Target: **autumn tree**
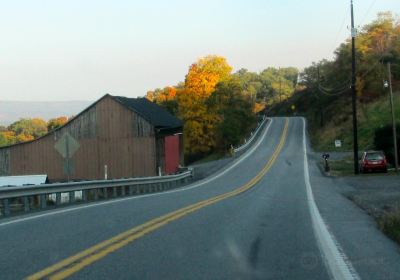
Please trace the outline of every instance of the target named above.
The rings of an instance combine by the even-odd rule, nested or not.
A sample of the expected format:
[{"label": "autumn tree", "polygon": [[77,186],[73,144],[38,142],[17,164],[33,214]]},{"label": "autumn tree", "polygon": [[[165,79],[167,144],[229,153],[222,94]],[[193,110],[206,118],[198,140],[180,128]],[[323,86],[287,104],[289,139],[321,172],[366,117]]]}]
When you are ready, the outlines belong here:
[{"label": "autumn tree", "polygon": [[46,121],[38,118],[31,119],[21,119],[15,122],[8,126],[6,130],[2,129],[0,132],[0,146],[10,145],[23,142],[30,141],[42,136],[47,133],[47,125]]},{"label": "autumn tree", "polygon": [[5,132],[3,131],[1,132],[0,133],[0,147],[8,145],[8,141],[5,136],[3,132]]},{"label": "autumn tree", "polygon": [[66,123],[67,123],[68,119],[67,117],[63,116],[60,117],[51,119],[47,122],[47,130],[50,131],[51,131],[58,128],[62,126]]},{"label": "autumn tree", "polygon": [[20,119],[19,121],[15,122],[8,127],[8,130],[12,131],[17,135],[21,134],[30,135],[34,137],[35,138],[42,136],[47,133],[47,122],[42,119],[38,118],[33,118],[31,119]]},{"label": "autumn tree", "polygon": [[[356,51],[357,73],[357,91],[361,101],[369,101],[375,99],[384,94],[384,89],[382,86],[382,80],[387,79],[386,64],[389,61],[396,63],[400,62],[400,25],[399,20],[394,17],[389,11],[383,13],[379,13],[377,19],[362,28],[357,37]],[[335,58],[332,63],[332,67],[331,72],[334,72],[327,81],[328,83],[335,80],[343,81],[348,80],[351,76],[351,42],[349,38],[348,40],[340,45],[335,52]],[[394,78],[399,78],[394,71]]]},{"label": "autumn tree", "polygon": [[219,121],[218,116],[209,111],[207,107],[207,99],[214,91],[218,83],[229,78],[232,68],[227,62],[225,58],[217,56],[208,56],[198,60],[197,62],[191,65],[186,76],[184,89],[179,92],[177,96],[178,108],[178,115],[184,122],[185,148],[185,152],[189,154],[204,154],[209,152],[216,146],[215,133],[215,127]]},{"label": "autumn tree", "polygon": [[178,110],[178,106],[176,97],[177,95],[177,91],[179,91],[180,90],[178,86],[175,87],[169,86],[162,89],[157,89],[153,91],[148,91],[145,97],[149,100],[156,103],[167,110],[174,115],[176,115]]},{"label": "autumn tree", "polygon": [[0,145],[2,146],[11,145],[17,143],[17,138],[15,132],[7,130],[5,131],[0,132]]}]

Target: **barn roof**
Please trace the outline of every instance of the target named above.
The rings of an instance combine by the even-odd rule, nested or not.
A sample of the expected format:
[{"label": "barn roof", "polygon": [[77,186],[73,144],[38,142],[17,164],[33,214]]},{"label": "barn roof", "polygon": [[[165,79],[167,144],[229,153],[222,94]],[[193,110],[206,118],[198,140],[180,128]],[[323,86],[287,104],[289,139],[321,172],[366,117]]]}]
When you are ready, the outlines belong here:
[{"label": "barn roof", "polygon": [[11,186],[35,185],[44,184],[48,182],[48,177],[45,173],[44,175],[29,175],[9,176],[0,176],[0,187]]},{"label": "barn roof", "polygon": [[113,100],[114,99],[129,109],[137,113],[149,122],[156,128],[167,129],[183,127],[183,123],[166,110],[158,105],[152,102],[145,98],[130,98],[118,96],[112,96]]}]

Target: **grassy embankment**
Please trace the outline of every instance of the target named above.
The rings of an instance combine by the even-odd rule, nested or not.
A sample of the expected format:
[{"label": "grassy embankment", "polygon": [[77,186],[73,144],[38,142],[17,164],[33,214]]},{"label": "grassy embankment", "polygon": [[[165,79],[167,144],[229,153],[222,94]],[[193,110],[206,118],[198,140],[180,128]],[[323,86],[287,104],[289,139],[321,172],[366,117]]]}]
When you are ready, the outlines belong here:
[{"label": "grassy embankment", "polygon": [[[272,108],[269,114],[276,115],[297,115],[306,116],[308,123],[308,130],[314,150],[319,151],[336,151],[340,152],[352,150],[352,115],[351,100],[350,96],[327,100],[323,106],[324,126],[320,126],[320,107],[316,98],[310,93],[299,92],[295,94],[288,100],[283,103]],[[374,134],[376,129],[391,124],[391,116],[390,105],[388,96],[382,96],[381,98],[369,103],[358,103],[358,128],[359,146],[360,150],[374,149]],[[394,104],[397,122],[400,122],[400,92],[394,93]],[[336,139],[342,140],[342,148],[335,148],[334,143]],[[294,106],[294,111],[291,106]]]}]

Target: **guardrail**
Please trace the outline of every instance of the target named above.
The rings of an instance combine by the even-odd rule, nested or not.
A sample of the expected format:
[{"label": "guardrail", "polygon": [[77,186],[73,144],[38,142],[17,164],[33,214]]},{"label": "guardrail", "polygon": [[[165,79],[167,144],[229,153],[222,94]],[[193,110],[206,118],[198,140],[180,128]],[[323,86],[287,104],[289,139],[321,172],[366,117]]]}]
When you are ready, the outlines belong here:
[{"label": "guardrail", "polygon": [[[42,210],[48,208],[53,208],[76,202],[77,192],[80,192],[80,196],[79,200],[84,202],[89,201],[95,201],[101,199],[114,198],[129,195],[134,195],[164,191],[175,188],[187,182],[191,179],[193,171],[189,170],[178,174],[164,176],[109,180],[101,180],[78,182],[49,184],[15,187],[6,187],[0,188],[0,199],[1,205],[0,210],[0,217],[8,216],[15,213],[22,212],[28,212],[32,210]],[[67,194],[68,198],[67,204],[62,202],[62,194]],[[55,194],[55,200],[51,199]]]},{"label": "guardrail", "polygon": [[234,153],[236,153],[241,151],[247,148],[253,141],[258,133],[262,128],[265,123],[266,123],[268,119],[266,116],[267,115],[263,115],[262,121],[260,122],[254,132],[252,132],[250,137],[247,141],[245,138],[245,143],[242,145],[238,147],[233,149]]}]

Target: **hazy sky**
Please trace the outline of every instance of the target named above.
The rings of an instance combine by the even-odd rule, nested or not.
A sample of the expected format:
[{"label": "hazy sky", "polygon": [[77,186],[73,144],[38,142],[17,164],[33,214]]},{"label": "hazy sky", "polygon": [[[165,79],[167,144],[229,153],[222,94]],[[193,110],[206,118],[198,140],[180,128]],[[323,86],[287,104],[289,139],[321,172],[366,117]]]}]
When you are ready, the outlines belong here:
[{"label": "hazy sky", "polygon": [[[259,71],[269,66],[295,66],[301,68],[323,58],[332,58],[333,51],[349,34],[347,27],[350,23],[349,7],[350,0],[156,0],[129,1],[115,0],[104,1],[95,0],[0,0],[0,100],[94,100],[106,93],[129,96],[143,96],[147,90],[174,84],[183,80],[190,64],[206,54],[216,54],[226,57],[234,69],[246,68],[252,71]],[[400,0],[355,0],[356,25],[366,24],[374,18],[377,12],[388,10],[400,14]]]}]

